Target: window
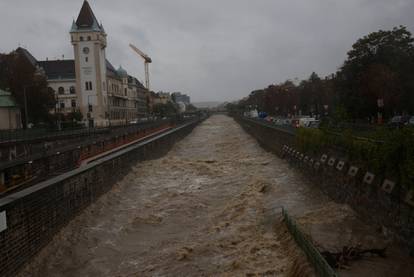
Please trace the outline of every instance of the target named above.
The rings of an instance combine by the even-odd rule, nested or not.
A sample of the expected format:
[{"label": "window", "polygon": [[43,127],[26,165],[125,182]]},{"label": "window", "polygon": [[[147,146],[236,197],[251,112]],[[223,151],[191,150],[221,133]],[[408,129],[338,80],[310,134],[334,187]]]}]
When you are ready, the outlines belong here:
[{"label": "window", "polygon": [[85,62],[88,62],[88,57],[85,57]]},{"label": "window", "polygon": [[89,42],[91,40],[91,36],[88,36],[87,39]]},{"label": "window", "polygon": [[80,41],[83,41],[83,36],[80,36]]},{"label": "window", "polygon": [[63,87],[59,87],[58,89],[58,93],[62,95],[63,93],[64,95],[64,88]]},{"label": "window", "polygon": [[69,90],[70,90],[70,94],[75,94],[76,92],[76,90],[74,86],[71,86]]},{"label": "window", "polygon": [[125,95],[126,97],[127,95],[127,88],[124,89]]},{"label": "window", "polygon": [[75,108],[76,106],[76,100],[72,99],[71,102],[71,107]]},{"label": "window", "polygon": [[65,103],[64,102],[60,102],[60,107],[61,109],[65,108]]},{"label": "window", "polygon": [[92,82],[88,81],[90,82],[85,82],[85,90],[86,90],[89,91],[87,90],[92,90]]}]

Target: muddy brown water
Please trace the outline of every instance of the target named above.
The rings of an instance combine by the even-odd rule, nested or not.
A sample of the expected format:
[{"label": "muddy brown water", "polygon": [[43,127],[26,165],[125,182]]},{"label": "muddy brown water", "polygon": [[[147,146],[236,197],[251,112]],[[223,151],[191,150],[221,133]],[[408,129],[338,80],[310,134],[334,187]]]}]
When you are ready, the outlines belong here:
[{"label": "muddy brown water", "polygon": [[73,220],[23,269],[20,276],[314,276],[314,272],[302,252],[293,241],[281,219],[279,206],[284,205],[291,215],[295,217],[303,229],[320,249],[335,251],[346,245],[361,243],[365,246],[391,245],[389,258],[369,257],[340,272],[342,276],[412,276],[414,260],[404,256],[390,240],[377,233],[374,228],[365,224],[348,206],[334,203],[284,161],[264,150],[230,118],[224,115],[215,115],[196,127],[191,134],[176,144],[168,154],[159,159],[141,162],[135,165],[130,173],[117,183],[112,189]]}]

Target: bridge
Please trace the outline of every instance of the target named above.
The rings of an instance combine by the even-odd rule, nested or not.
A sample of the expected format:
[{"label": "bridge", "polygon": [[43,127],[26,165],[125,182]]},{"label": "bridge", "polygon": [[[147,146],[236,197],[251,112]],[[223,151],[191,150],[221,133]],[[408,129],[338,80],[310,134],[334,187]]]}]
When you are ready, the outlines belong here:
[{"label": "bridge", "polygon": [[[304,239],[320,251],[339,252],[343,246],[361,244],[365,248],[388,247],[389,258],[385,259],[373,257],[359,262],[346,270],[328,271],[344,276],[409,276],[414,270],[412,261],[400,246],[384,233],[377,230],[378,225],[361,217],[359,211],[330,194],[328,185],[320,186],[309,175],[329,176],[323,180],[338,180],[340,172],[321,162],[318,167],[306,165],[296,152],[292,156],[295,137],[294,131],[276,128],[265,123],[243,118],[232,118],[224,114],[215,114],[208,118],[196,118],[176,124],[152,129],[144,135],[132,130],[123,143],[106,148],[96,146],[97,151],[82,155],[81,150],[75,160],[82,162],[57,175],[5,194],[0,200],[1,221],[0,246],[0,276],[277,276],[281,275],[306,276],[320,275],[325,265],[314,265],[319,258],[304,249]],[[291,235],[292,221],[296,222],[296,235]],[[307,234],[298,238],[298,231]]]}]

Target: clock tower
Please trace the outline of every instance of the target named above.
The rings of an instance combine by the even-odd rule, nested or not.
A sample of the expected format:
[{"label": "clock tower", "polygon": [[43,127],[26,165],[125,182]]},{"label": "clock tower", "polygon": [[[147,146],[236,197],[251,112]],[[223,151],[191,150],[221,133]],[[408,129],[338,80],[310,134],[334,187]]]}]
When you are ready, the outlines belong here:
[{"label": "clock tower", "polygon": [[106,85],[106,62],[105,49],[107,44],[106,39],[106,34],[102,25],[97,20],[88,2],[85,0],[78,17],[76,21],[73,21],[70,33],[71,37],[71,42],[74,48],[75,67],[76,77],[76,90],[79,106],[85,123],[90,127],[102,127],[108,125],[108,101]]}]

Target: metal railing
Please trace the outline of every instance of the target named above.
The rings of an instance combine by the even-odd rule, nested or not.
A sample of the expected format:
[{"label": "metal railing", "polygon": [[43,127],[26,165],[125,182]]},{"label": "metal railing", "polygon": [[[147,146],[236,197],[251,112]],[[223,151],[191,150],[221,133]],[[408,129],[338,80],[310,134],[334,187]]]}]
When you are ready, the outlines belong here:
[{"label": "metal railing", "polygon": [[297,128],[292,127],[294,126],[286,125],[275,125],[274,123],[270,122],[267,121],[263,119],[256,118],[240,117],[244,120],[249,121],[265,126],[278,130],[284,132],[294,135],[296,134]]},{"label": "metal railing", "polygon": [[89,129],[85,128],[75,128],[73,129],[60,130],[40,129],[30,129],[8,130],[0,131],[0,143],[13,142],[32,140],[53,138],[62,136],[79,135],[91,135],[106,132],[109,130],[106,128],[93,128]]},{"label": "metal railing", "polygon": [[294,220],[290,217],[287,211],[282,207],[282,213],[285,222],[289,231],[299,246],[305,253],[313,266],[318,276],[325,277],[338,277],[338,275],[330,266],[314,246],[306,237],[301,231]]}]

